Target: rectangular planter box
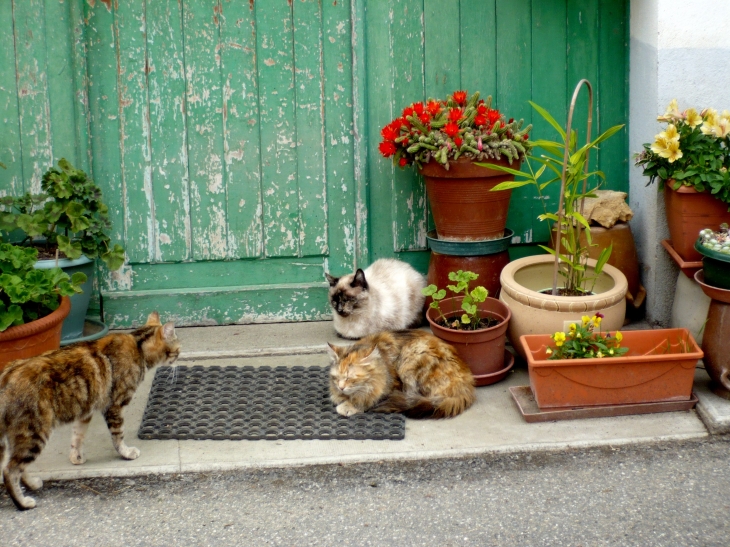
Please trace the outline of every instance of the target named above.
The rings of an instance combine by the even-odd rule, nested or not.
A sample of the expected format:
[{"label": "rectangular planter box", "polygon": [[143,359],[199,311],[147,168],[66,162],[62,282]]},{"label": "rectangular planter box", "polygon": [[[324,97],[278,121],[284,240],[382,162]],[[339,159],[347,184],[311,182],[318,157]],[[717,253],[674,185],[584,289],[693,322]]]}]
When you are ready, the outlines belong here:
[{"label": "rectangular planter box", "polygon": [[545,349],[555,344],[550,335],[524,335],[519,338],[527,357],[531,389],[539,408],[571,408],[591,406],[631,404],[667,401],[685,401],[690,400],[697,361],[703,357],[703,353],[687,329],[676,329],[624,331],[622,345],[631,349],[624,356],[611,358],[548,360]]}]

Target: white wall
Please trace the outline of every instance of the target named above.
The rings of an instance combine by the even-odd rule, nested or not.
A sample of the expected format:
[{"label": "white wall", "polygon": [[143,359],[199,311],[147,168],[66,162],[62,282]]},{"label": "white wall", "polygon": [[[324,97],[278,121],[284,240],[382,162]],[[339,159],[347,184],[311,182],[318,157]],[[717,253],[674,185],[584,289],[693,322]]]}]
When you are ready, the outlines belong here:
[{"label": "white wall", "polygon": [[[720,111],[730,107],[730,1],[715,0],[631,0],[630,41],[630,90],[629,151],[632,155],[641,150],[643,143],[652,141],[661,126],[656,120],[656,115],[663,114],[669,102],[676,97],[681,111],[692,106],[698,110],[710,107]],[[660,241],[668,237],[663,199],[655,186],[645,187],[647,180],[638,168],[631,166],[630,171],[630,204],[635,214],[631,223],[643,269],[642,276],[647,292],[647,320],[664,325],[669,324],[678,269],[661,246]]]}]

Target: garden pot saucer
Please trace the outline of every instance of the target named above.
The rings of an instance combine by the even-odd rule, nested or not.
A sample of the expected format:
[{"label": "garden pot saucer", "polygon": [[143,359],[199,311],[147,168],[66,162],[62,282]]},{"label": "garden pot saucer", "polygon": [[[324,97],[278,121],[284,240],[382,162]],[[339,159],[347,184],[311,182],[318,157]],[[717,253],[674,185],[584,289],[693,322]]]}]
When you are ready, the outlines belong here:
[{"label": "garden pot saucer", "polygon": [[474,375],[475,383],[476,387],[491,385],[504,379],[514,365],[515,359],[514,355],[509,350],[505,349],[504,352],[505,356],[504,361],[506,364],[505,368],[493,373],[478,375]]},{"label": "garden pot saucer", "polygon": [[105,336],[109,333],[109,329],[107,325],[100,321],[86,317],[88,318],[85,318],[83,330],[80,337],[61,340],[61,347],[62,347],[79,342],[87,342],[96,340]]},{"label": "garden pot saucer", "polygon": [[702,268],[702,261],[685,261],[679,254],[674,247],[670,239],[661,240],[662,245],[681,270],[688,278],[693,279],[696,272]]},{"label": "garden pot saucer", "polygon": [[699,284],[706,295],[712,299],[721,302],[730,304],[730,290],[716,287],[706,284],[705,282],[703,269],[699,269],[694,275],[695,281]]}]

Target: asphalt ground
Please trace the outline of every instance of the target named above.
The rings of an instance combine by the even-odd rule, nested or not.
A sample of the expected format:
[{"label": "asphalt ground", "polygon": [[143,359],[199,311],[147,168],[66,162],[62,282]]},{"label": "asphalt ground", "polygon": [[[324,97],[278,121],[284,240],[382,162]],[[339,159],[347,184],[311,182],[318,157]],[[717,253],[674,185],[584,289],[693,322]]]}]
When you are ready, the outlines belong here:
[{"label": "asphalt ground", "polygon": [[730,486],[730,437],[714,437],[704,440],[571,450],[558,453],[517,453],[458,459],[330,465],[280,469],[263,469],[201,474],[176,474],[48,482],[36,495],[38,509],[18,513],[6,493],[0,489],[0,543],[4,546],[223,546],[227,545],[250,546],[492,546],[729,546]]}]

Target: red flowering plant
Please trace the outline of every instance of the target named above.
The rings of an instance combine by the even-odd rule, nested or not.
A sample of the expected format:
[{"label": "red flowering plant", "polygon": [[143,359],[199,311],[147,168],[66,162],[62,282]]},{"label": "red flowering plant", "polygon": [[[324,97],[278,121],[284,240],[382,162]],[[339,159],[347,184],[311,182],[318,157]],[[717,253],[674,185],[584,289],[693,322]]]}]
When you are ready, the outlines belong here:
[{"label": "red flowering plant", "polygon": [[480,99],[478,91],[469,98],[466,91],[456,91],[446,100],[431,100],[413,103],[403,110],[402,115],[385,126],[381,131],[382,141],[379,146],[380,153],[387,158],[393,157],[393,162],[403,168],[412,164],[418,168],[432,160],[441,164],[448,170],[450,162],[464,156],[476,161],[499,160],[504,156],[510,164],[521,161],[529,153],[531,146],[527,138],[532,125],[522,128],[523,120],[506,119],[500,111],[491,107],[491,96],[484,100]]}]

